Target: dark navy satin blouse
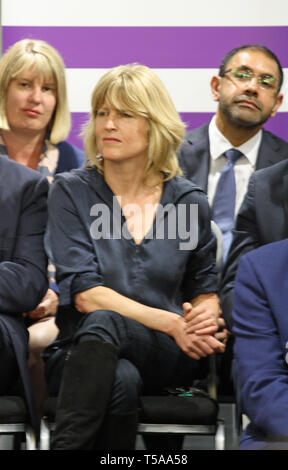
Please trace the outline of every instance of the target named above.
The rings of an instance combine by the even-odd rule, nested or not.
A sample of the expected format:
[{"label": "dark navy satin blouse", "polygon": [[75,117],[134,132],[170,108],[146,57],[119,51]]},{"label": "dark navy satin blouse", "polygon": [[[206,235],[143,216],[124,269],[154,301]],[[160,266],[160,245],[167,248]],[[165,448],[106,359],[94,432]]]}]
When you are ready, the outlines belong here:
[{"label": "dark navy satin blouse", "polygon": [[216,243],[210,227],[210,211],[206,194],[187,179],[176,177],[164,183],[162,197],[152,226],[140,244],[136,244],[127,229],[125,219],[115,196],[97,169],[79,169],[56,176],[55,181],[50,190],[49,201],[49,219],[46,237],[46,247],[50,257],[56,266],[61,305],[71,305],[75,294],[93,287],[101,285],[108,287],[129,298],[149,306],[163,309],[182,314],[182,303],[202,294],[216,291],[217,276],[215,266],[215,257]]}]

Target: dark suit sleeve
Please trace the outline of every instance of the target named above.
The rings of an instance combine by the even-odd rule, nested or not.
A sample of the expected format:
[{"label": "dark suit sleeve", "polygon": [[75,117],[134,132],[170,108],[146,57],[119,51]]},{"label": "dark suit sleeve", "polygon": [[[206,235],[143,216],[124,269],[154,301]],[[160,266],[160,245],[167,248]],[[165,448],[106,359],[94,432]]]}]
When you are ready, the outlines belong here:
[{"label": "dark suit sleeve", "polygon": [[[56,280],[59,287],[61,305],[72,305],[75,294],[96,286],[103,284],[94,247],[89,234],[89,227],[84,223],[81,216],[78,212],[70,195],[69,191],[66,190],[65,181],[60,178],[55,181],[50,189],[48,207],[48,225],[45,240],[46,250],[50,259],[54,263],[57,268],[56,273]],[[75,185],[73,191],[80,194],[79,188]]]},{"label": "dark suit sleeve", "polygon": [[[198,222],[197,226],[198,232],[198,241],[194,249],[192,249],[186,268],[182,286],[183,294],[183,301],[189,301],[201,294],[205,294],[213,292],[217,292],[217,270],[215,265],[216,251],[216,239],[211,230],[211,222],[210,210],[207,197],[202,191],[194,191],[185,202],[186,214],[185,220],[189,220],[189,213],[193,204],[198,208]],[[191,221],[190,227],[196,224]]]},{"label": "dark suit sleeve", "polygon": [[72,170],[73,169],[81,167],[84,163],[85,157],[84,151],[74,146],[67,142],[63,141],[58,144],[57,147],[59,151],[59,156],[58,165],[56,170],[56,174]]},{"label": "dark suit sleeve", "polygon": [[177,153],[179,165],[183,173],[183,177],[188,178],[188,174],[187,167],[185,159],[185,150],[188,146],[188,142],[184,141],[183,142],[179,149]]},{"label": "dark suit sleeve", "polygon": [[[48,288],[47,275],[47,261],[44,246],[44,236],[47,220],[47,204],[48,182],[35,172],[35,177],[27,181],[23,192],[21,195],[21,208],[18,214],[17,229],[15,236],[7,239],[5,243],[1,242],[0,283],[0,312],[11,314],[26,312],[34,309],[43,298]],[[11,212],[11,218],[17,217],[17,214]],[[11,196],[13,199],[13,190],[11,190]]]},{"label": "dark suit sleeve", "polygon": [[255,203],[255,172],[250,179],[247,192],[239,211],[236,221],[235,228],[233,231],[233,238],[232,242],[225,265],[223,268],[220,285],[220,299],[224,318],[228,328],[231,332],[232,326],[232,317],[234,289],[234,282],[240,258],[244,254],[260,246],[256,220]]},{"label": "dark suit sleeve", "polygon": [[233,314],[234,323],[233,330],[235,337],[234,351],[236,360],[236,367],[241,403],[244,412],[261,432],[268,437],[288,436],[288,378],[287,367],[285,363],[276,321],[266,290],[267,283],[263,277],[270,274],[269,270],[263,272],[263,267],[258,259],[253,258],[251,253],[241,259],[235,282],[235,308]]}]

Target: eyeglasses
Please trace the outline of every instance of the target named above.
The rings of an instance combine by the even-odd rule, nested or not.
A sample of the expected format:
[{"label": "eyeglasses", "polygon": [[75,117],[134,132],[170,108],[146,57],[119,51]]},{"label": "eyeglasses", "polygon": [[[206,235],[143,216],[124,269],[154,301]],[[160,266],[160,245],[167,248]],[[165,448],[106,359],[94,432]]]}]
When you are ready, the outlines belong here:
[{"label": "eyeglasses", "polygon": [[277,86],[277,81],[275,77],[268,74],[257,75],[251,70],[247,69],[229,69],[225,71],[221,75],[223,78],[226,74],[230,74],[233,79],[238,82],[244,84],[250,82],[255,76],[257,77],[257,81],[260,86],[261,87],[272,91],[276,90]]}]

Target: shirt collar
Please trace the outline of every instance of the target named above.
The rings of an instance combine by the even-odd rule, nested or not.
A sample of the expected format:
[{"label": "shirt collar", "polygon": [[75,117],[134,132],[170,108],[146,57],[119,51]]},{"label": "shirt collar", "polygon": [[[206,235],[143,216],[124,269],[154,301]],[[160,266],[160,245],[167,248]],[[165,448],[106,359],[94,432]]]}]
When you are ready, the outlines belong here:
[{"label": "shirt collar", "polygon": [[236,148],[244,154],[250,162],[252,166],[255,166],[262,137],[262,129],[250,139],[238,147],[234,147],[222,133],[221,133],[216,124],[216,116],[214,115],[209,125],[209,133],[210,151],[211,157],[214,161],[221,156],[228,150],[232,148],[230,147]]}]

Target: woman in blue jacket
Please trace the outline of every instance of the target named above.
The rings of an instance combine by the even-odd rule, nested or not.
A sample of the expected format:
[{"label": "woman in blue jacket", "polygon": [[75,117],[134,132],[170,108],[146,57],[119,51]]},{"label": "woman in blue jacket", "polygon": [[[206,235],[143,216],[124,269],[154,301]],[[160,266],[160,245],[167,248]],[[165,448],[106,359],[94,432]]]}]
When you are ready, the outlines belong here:
[{"label": "woman in blue jacket", "polygon": [[184,126],[162,82],[148,67],[135,64],[116,67],[105,74],[95,87],[92,97],[92,110],[85,136],[85,149],[91,165],[57,177],[51,191],[47,237],[59,284],[61,306],[67,306],[66,316],[57,315],[57,322],[63,335],[63,329],[68,330],[77,309],[80,325],[75,321],[75,334],[64,368],[56,416],[56,427],[52,448],[57,449],[126,449],[134,447],[137,425],[137,411],[141,393],[150,387],[159,390],[166,385],[186,382],[205,373],[205,357],[214,352],[224,350],[224,345],[217,337],[219,309],[216,287],[215,256],[215,240],[211,232],[209,207],[205,194],[191,182],[181,178],[176,152],[184,133]]}]

